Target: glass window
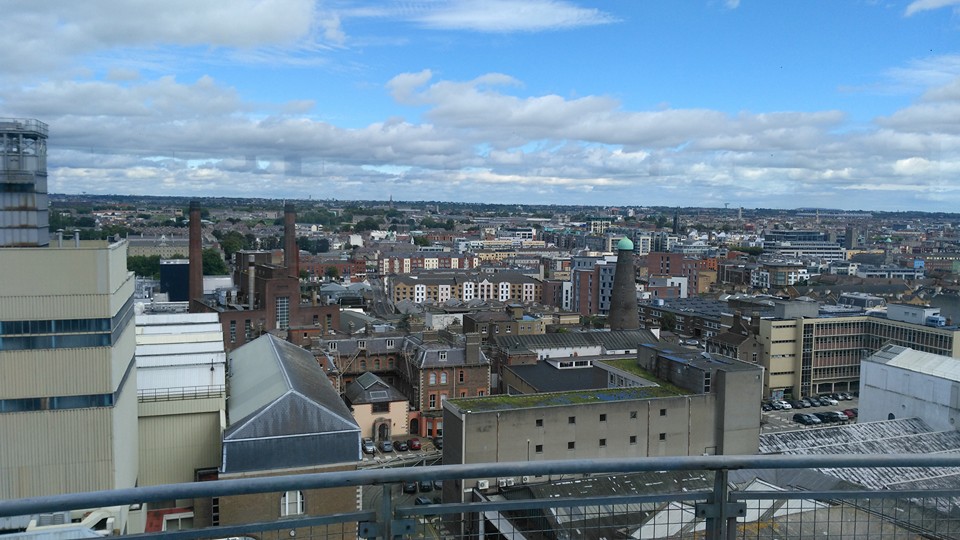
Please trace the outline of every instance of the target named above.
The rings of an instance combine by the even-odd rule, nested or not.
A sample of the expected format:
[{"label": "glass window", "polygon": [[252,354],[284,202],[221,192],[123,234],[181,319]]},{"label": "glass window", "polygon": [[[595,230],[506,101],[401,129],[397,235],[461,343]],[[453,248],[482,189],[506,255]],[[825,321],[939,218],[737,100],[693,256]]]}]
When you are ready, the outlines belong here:
[{"label": "glass window", "polygon": [[303,514],[303,497],[302,492],[298,490],[299,491],[289,491],[284,493],[281,498],[281,502],[280,517],[298,515]]}]

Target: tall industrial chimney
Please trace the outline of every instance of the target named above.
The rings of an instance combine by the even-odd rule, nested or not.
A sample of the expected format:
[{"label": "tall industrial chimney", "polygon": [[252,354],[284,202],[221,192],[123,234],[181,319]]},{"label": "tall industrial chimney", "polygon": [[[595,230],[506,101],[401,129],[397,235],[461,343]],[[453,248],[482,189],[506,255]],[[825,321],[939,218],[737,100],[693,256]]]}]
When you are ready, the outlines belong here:
[{"label": "tall industrial chimney", "polygon": [[634,264],[633,242],[624,236],[617,244],[618,256],[615,271],[613,287],[611,293],[611,301],[608,316],[609,325],[611,330],[634,330],[639,329],[639,315],[637,301]]},{"label": "tall industrial chimney", "polygon": [[291,202],[284,205],[284,263],[288,271],[288,275],[292,277],[299,277],[299,252],[297,244],[295,226],[296,216],[295,207]]},{"label": "tall industrial chimney", "polygon": [[190,311],[195,312],[194,302],[198,302],[203,296],[203,265],[202,258],[201,213],[200,203],[197,201],[191,201],[189,207],[189,267],[188,288]]}]

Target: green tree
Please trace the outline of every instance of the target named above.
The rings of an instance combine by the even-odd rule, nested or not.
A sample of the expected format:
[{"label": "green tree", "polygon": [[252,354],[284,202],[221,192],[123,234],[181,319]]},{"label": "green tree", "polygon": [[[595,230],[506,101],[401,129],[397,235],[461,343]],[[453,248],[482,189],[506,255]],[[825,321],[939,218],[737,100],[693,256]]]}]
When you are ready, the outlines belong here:
[{"label": "green tree", "polygon": [[661,328],[666,331],[673,332],[676,328],[676,317],[673,313],[669,312],[665,312],[661,318],[660,317]]},{"label": "green tree", "polygon": [[221,257],[220,252],[214,248],[207,248],[202,250],[202,259],[203,275],[225,275],[231,273],[225,262]]},{"label": "green tree", "polygon": [[340,278],[340,274],[337,268],[338,267],[330,266],[325,268],[324,275],[331,279],[336,280]]},{"label": "green tree", "polygon": [[127,261],[127,266],[128,270],[132,271],[138,276],[148,278],[159,279],[160,271],[160,255],[152,256],[128,256]]},{"label": "green tree", "polygon": [[215,231],[213,235],[218,237],[222,249],[226,258],[229,260],[233,258],[233,254],[242,250],[249,249],[248,239],[241,233],[237,231],[229,231],[225,232]]},{"label": "green tree", "polygon": [[418,246],[427,246],[431,245],[430,241],[429,240],[426,236],[416,236],[412,239],[414,240],[414,244]]}]

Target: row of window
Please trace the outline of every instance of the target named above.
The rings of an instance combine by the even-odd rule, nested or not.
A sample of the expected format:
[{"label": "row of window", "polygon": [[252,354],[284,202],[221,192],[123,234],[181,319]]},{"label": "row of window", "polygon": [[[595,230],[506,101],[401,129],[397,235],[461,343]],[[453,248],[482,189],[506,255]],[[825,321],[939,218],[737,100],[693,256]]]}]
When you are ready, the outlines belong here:
[{"label": "row of window", "polygon": [[129,375],[136,363],[132,356],[117,391],[112,393],[70,396],[61,396],[26,398],[10,399],[0,399],[0,413],[33,412],[47,410],[66,410],[88,408],[113,407],[124,388]]},{"label": "row of window", "polygon": [[18,321],[0,321],[0,350],[26,350],[103,347],[111,346],[119,340],[120,336],[134,316],[132,296],[115,316],[108,318]]},{"label": "row of window", "polygon": [[[436,372],[430,372],[428,375],[428,385],[436,385],[438,381],[438,377]],[[447,372],[443,371],[439,373],[439,384],[443,385],[448,383],[448,376]],[[465,379],[465,374],[464,370],[458,370],[458,383],[464,383]]]},{"label": "row of window", "polygon": [[[598,440],[598,447],[603,448],[607,447],[607,438],[602,438]],[[630,445],[636,445],[638,440],[637,435],[631,435],[628,440]],[[576,450],[576,441],[569,441],[567,444],[567,450]],[[535,453],[542,454],[544,448],[542,444],[537,444],[535,447]],[[658,440],[661,441],[666,441],[667,437],[667,433],[659,433]]]},{"label": "row of window", "polygon": [[[544,422],[543,418],[537,418],[535,421],[535,427],[544,427]],[[638,411],[629,411],[629,419],[638,419]],[[607,422],[607,414],[602,412],[599,416],[599,422]],[[576,424],[577,416],[568,416],[568,424]],[[667,417],[667,409],[661,408],[659,411],[659,416],[663,417]]]}]

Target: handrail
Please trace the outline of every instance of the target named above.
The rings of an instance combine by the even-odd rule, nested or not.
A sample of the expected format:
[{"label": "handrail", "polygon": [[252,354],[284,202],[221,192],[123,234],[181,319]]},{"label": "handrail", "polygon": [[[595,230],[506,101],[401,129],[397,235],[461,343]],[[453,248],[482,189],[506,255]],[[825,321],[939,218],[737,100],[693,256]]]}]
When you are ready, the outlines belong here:
[{"label": "handrail", "polygon": [[915,467],[960,467],[960,454],[875,454],[871,455],[754,455],[659,457],[509,462],[386,469],[371,469],[161,485],[0,501],[0,517],[6,517],[54,511],[171,500],[353,486],[389,484],[422,479],[443,480],[531,475],[552,475],[694,470],[725,471],[734,470],[773,469]]}]

